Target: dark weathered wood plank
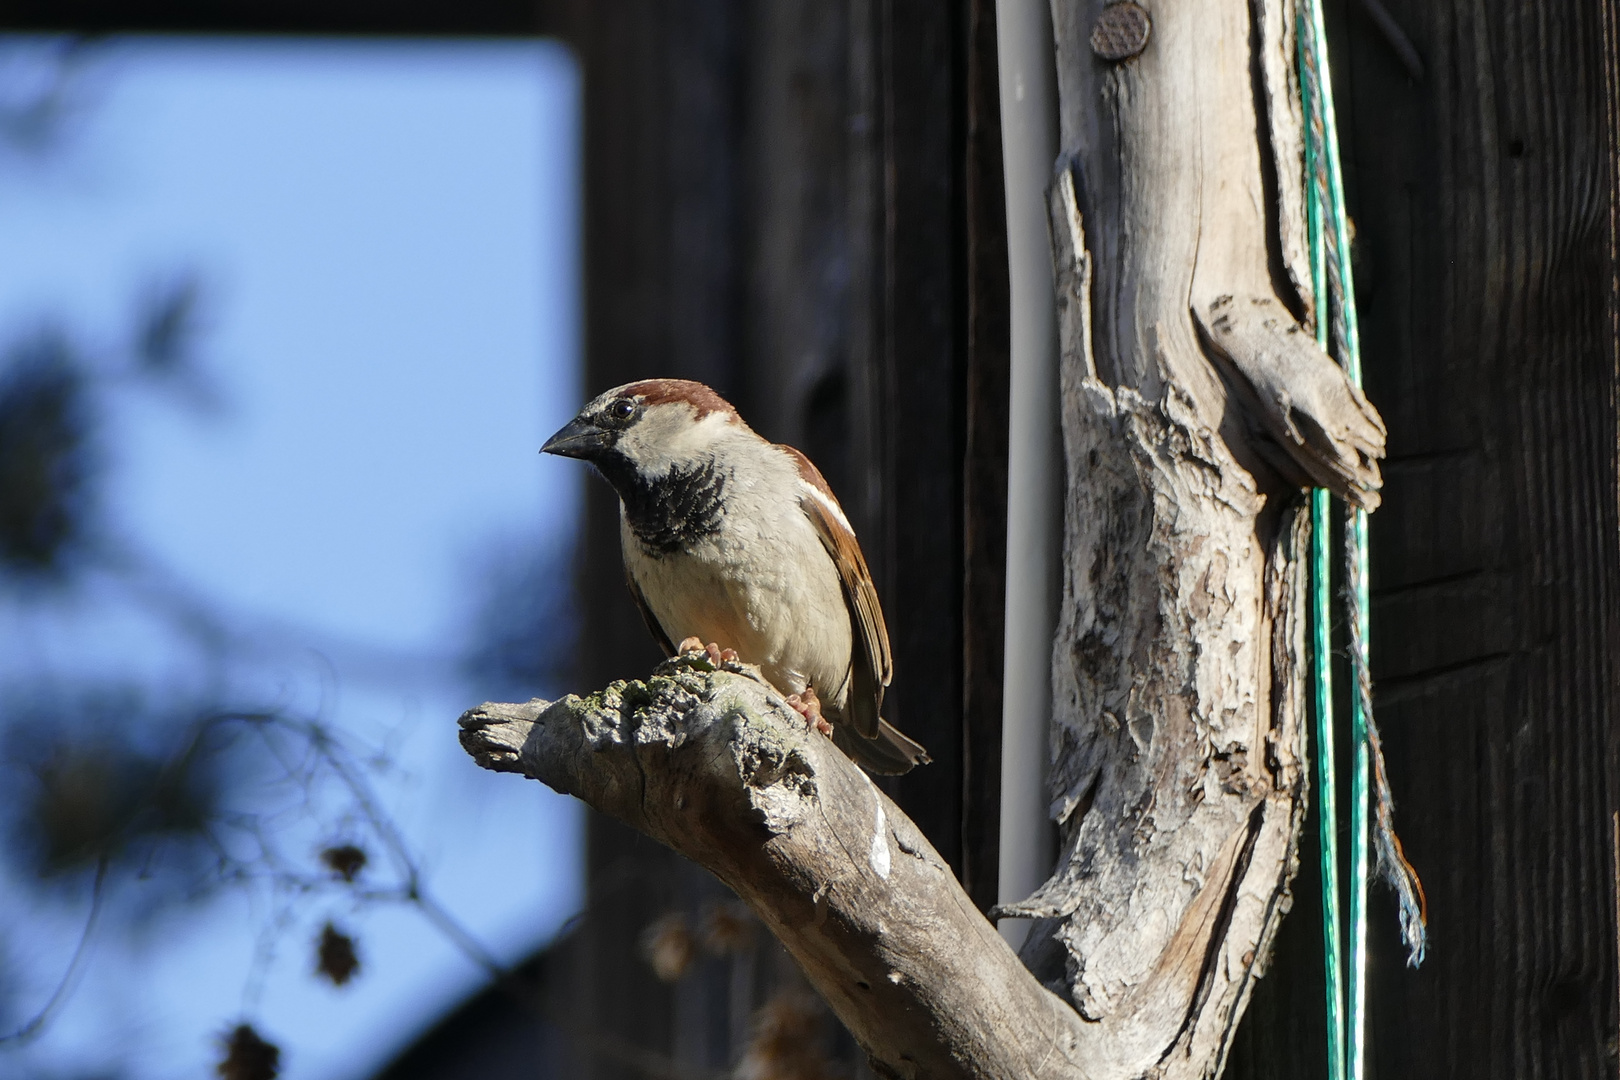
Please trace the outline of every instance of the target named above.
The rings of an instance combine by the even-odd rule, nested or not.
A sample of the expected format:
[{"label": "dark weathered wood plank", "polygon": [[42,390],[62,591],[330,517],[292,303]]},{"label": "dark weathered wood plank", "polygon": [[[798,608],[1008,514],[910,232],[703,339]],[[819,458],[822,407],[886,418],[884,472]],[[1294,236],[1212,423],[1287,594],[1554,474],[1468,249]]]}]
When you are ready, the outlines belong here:
[{"label": "dark weathered wood plank", "polygon": [[965,236],[961,221],[961,5],[930,0],[884,0],[877,5],[882,154],[881,285],[876,347],[878,444],[883,480],[876,573],[887,611],[899,614],[889,623],[896,675],[885,701],[885,715],[929,748],[934,764],[884,783],[954,869],[960,869],[962,810],[961,674],[962,482],[965,361],[959,315]]},{"label": "dark weathered wood plank", "polygon": [[[1428,890],[1431,936],[1430,957],[1419,972],[1405,970],[1388,897],[1374,893],[1371,1037],[1374,1075],[1473,1078],[1614,1076],[1616,1027],[1615,906],[1612,858],[1620,575],[1610,221],[1612,117],[1607,111],[1601,2],[1493,4],[1446,1],[1388,5],[1423,58],[1426,78],[1414,84],[1388,41],[1357,5],[1337,5],[1331,30],[1357,246],[1368,392],[1390,428],[1384,506],[1372,520],[1373,673],[1402,836]],[[1262,983],[1252,1015],[1272,1018],[1246,1034],[1230,1076],[1297,1076],[1272,1064],[1293,1059],[1292,1025],[1320,1010],[1318,991],[1292,1000]],[[1278,989],[1308,981],[1308,958],[1279,951]],[[1320,922],[1303,890],[1291,922]],[[1297,1066],[1319,1072],[1319,1056]]]},{"label": "dark weathered wood plank", "polygon": [[[898,663],[888,712],[913,718],[936,761],[896,794],[952,865],[959,865],[963,827],[961,715],[964,367],[961,70],[965,21],[960,5],[815,0],[665,5],[618,1],[571,4],[556,26],[579,48],[586,72],[587,390],[657,373],[699,378],[729,394],[760,432],[803,448],[821,465],[852,517],[880,581]],[[626,1036],[661,1051],[679,1051],[685,1014],[635,954],[639,929],[671,907],[696,910],[714,879],[602,817],[590,823],[591,920],[581,928],[601,966],[593,1000],[609,1001],[619,980],[626,1014],[642,1009],[662,1019]],[[646,670],[656,656],[622,587],[613,497],[588,480],[581,591],[589,599],[581,687]],[[683,996],[728,998],[726,987],[683,985]]]},{"label": "dark weathered wood plank", "polygon": [[966,401],[963,475],[962,724],[962,856],[959,873],[965,889],[983,911],[996,901],[998,876],[1006,542],[1010,327],[1006,212],[1002,157],[994,0],[969,0],[965,79],[966,129],[963,186],[966,235],[965,294]]},{"label": "dark weathered wood plank", "polygon": [[[739,130],[743,17],[738,4],[651,0],[574,4],[558,27],[578,49],[584,73],[584,215],[586,394],[644,376],[681,376],[709,382],[725,393],[735,392],[739,365]],[[723,1013],[727,1006],[723,981],[673,986],[658,980],[641,953],[639,941],[647,926],[673,910],[694,912],[724,889],[686,860],[607,817],[588,818],[586,842],[586,917],[577,930],[576,1000],[604,1036],[688,1067],[725,1066],[730,1047],[708,1048],[694,1002]],[[593,477],[583,480],[584,516],[578,583],[584,615],[578,678],[587,687],[643,672],[660,656],[625,588],[618,538],[618,503],[607,486]],[[642,1075],[619,1059],[581,1052],[587,1080],[631,1080]]]},{"label": "dark weathered wood plank", "polygon": [[[1620,535],[1616,526],[1614,372],[1607,306],[1609,259],[1600,5],[1540,2],[1515,5],[1432,4],[1410,15],[1430,75],[1416,88],[1390,73],[1386,47],[1351,18],[1347,40],[1352,197],[1369,255],[1368,382],[1388,417],[1394,455],[1464,451],[1412,476],[1412,491],[1389,514],[1406,543],[1383,539],[1375,518],[1373,585],[1380,592],[1481,569],[1489,586],[1433,604],[1375,613],[1375,674],[1405,681],[1403,697],[1383,710],[1407,847],[1428,881],[1434,944],[1423,971],[1405,972],[1388,929],[1375,936],[1374,1051],[1381,1074],[1468,1077],[1608,1076],[1614,1073],[1615,993],[1613,905],[1608,836],[1615,781],[1605,753],[1617,702],[1613,614],[1620,606]],[[1479,502],[1455,519],[1436,513],[1442,490],[1472,472]]]}]

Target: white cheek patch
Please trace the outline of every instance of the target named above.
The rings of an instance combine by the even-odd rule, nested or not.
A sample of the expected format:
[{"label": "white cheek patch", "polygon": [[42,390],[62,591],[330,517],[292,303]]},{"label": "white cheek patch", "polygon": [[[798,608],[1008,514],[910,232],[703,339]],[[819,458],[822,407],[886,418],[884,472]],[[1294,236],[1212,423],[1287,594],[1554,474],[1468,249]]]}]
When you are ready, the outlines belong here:
[{"label": "white cheek patch", "polygon": [[732,429],[730,417],[722,412],[712,412],[694,424],[692,407],[682,404],[654,406],[635,424],[628,429],[622,438],[622,445],[647,473],[656,476],[666,473],[674,466],[707,455]]}]

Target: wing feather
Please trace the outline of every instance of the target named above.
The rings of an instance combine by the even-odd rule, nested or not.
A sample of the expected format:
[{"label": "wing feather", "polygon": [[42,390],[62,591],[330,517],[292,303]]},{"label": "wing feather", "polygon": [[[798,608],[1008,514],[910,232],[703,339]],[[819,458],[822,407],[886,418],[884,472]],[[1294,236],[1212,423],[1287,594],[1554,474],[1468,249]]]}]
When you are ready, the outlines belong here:
[{"label": "wing feather", "polygon": [[801,479],[801,505],[838,570],[853,629],[851,686],[846,719],[865,739],[875,739],[880,735],[882,697],[893,676],[890,644],[875,585],[852,528],[827,483],[809,459],[792,447],[781,446],[797,463]]},{"label": "wing feather", "polygon": [[633,599],[647,627],[659,645],[666,657],[674,657],[675,647],[667,632],[661,626],[649,606],[639,585],[627,567],[626,572],[626,583]]}]

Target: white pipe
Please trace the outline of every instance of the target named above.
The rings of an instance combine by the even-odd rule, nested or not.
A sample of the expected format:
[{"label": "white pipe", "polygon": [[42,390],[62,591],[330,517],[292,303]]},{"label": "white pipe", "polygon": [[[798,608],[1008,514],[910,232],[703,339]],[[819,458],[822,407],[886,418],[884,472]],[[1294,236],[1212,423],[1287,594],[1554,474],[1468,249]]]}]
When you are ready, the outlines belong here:
[{"label": "white pipe", "polygon": [[[996,0],[1000,104],[1010,279],[1011,340],[1008,469],[1008,513],[998,898],[1003,903],[1025,899],[1043,883],[1051,870],[1051,824],[1047,814],[1046,765],[1051,699],[1051,657],[1060,587],[1062,465],[1060,456],[1057,334],[1053,274],[1045,195],[1056,156],[1055,51],[1047,0]],[[1026,920],[1003,920],[1001,932],[1016,947],[1029,930]]]}]

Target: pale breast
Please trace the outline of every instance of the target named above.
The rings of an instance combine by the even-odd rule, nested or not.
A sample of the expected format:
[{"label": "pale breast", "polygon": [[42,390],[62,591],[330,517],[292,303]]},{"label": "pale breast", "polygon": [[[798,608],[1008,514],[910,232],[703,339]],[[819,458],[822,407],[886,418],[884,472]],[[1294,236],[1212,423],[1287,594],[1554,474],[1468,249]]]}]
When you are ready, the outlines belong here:
[{"label": "pale breast", "polygon": [[[848,609],[834,564],[796,501],[766,500],[760,489],[795,490],[791,485],[766,484],[739,471],[727,479],[727,509],[715,530],[678,550],[663,551],[642,541],[621,514],[621,538],[626,565],[656,619],[673,643],[690,636],[735,649],[745,662],[756,664],[773,684],[786,693],[796,693],[813,684],[830,715],[841,713],[848,693],[852,632]],[[787,468],[795,467],[778,452]],[[776,461],[760,463],[774,469]]]}]

